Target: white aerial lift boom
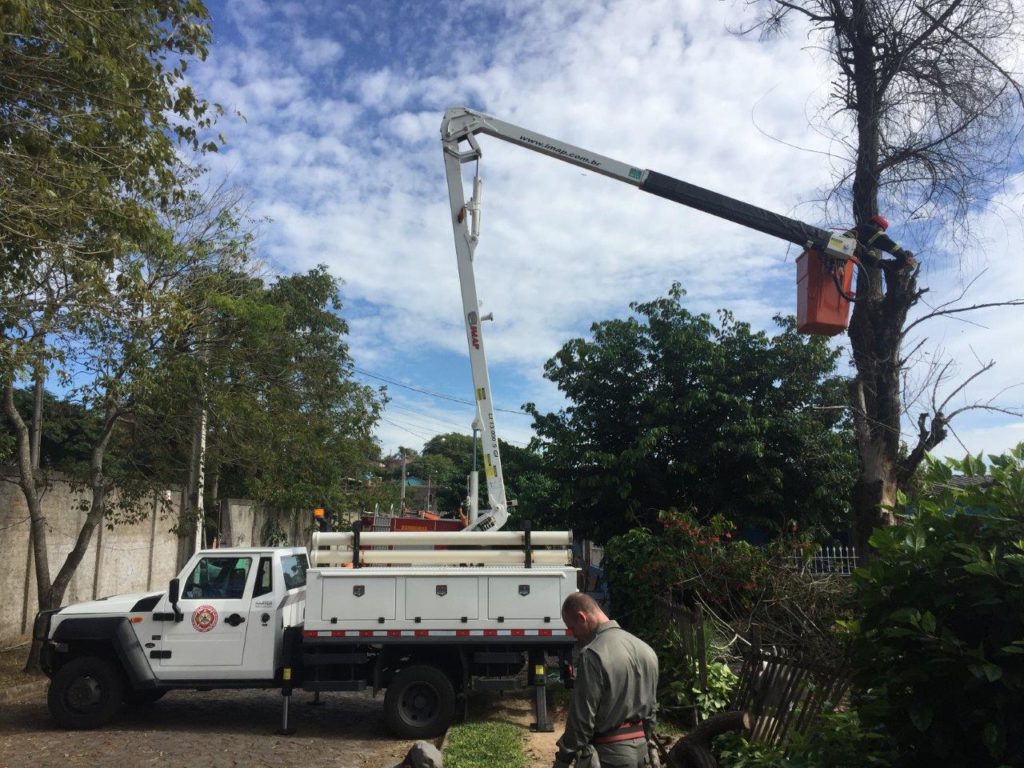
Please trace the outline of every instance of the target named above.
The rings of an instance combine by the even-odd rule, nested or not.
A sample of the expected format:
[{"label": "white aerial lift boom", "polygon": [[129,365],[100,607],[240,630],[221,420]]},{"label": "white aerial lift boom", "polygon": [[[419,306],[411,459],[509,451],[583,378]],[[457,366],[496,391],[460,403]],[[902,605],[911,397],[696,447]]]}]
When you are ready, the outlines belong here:
[{"label": "white aerial lift boom", "polygon": [[857,244],[855,237],[830,232],[668,176],[621,162],[463,107],[454,107],[446,111],[441,127],[441,133],[470,359],[479,422],[481,426],[482,452],[490,509],[478,515],[475,477],[471,479],[469,530],[498,530],[506,523],[508,513],[481,322],[491,316],[481,317],[473,267],[474,252],[480,236],[482,183],[478,171],[474,174],[472,198],[465,200],[461,166],[483,157],[475,135],[485,134],[634,186],[642,190],[779,238],[834,259],[848,260],[854,257]]}]

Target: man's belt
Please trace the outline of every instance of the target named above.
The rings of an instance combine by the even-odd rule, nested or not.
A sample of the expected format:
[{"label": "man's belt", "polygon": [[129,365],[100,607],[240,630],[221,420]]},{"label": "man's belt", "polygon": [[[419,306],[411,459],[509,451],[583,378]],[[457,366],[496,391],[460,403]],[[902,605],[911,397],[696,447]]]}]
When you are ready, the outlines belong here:
[{"label": "man's belt", "polygon": [[593,742],[596,744],[605,744],[637,739],[642,739],[646,737],[643,725],[643,720],[638,720],[634,721],[626,721],[612,729],[594,737]]}]

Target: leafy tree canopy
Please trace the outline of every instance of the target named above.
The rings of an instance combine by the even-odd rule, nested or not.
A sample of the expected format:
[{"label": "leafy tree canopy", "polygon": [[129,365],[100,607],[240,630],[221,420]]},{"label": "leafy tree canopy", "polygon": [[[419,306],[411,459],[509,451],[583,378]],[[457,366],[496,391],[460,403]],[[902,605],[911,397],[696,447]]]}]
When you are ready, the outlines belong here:
[{"label": "leafy tree canopy", "polygon": [[[498,438],[507,496],[518,503],[510,511],[510,527],[516,526],[518,521],[526,520],[537,521],[544,519],[551,483],[544,474],[541,456],[535,451],[510,444]],[[466,478],[473,467],[474,446],[472,436],[453,432],[433,437],[424,446],[422,459],[443,458],[447,460],[448,474],[439,480],[438,503],[440,509],[454,509],[463,505],[466,495]],[[486,489],[478,445],[477,450],[477,468],[481,471],[479,509],[487,508]]]},{"label": "leafy tree canopy", "polygon": [[322,266],[303,274],[286,276],[269,285],[258,278],[239,273],[202,275],[194,286],[193,303],[200,307],[203,319],[192,328],[190,342],[195,354],[168,358],[140,422],[146,426],[134,434],[136,445],[148,453],[154,473],[161,467],[176,467],[179,474],[187,471],[194,430],[201,409],[207,409],[206,477],[219,479],[219,495],[247,497],[284,508],[320,506],[345,507],[349,491],[358,487],[371,461],[380,453],[370,434],[381,405],[381,398],[371,389],[353,381],[347,342],[348,325],[340,315],[339,281]]},{"label": "leafy tree canopy", "polygon": [[851,431],[843,407],[846,386],[834,370],[839,353],[821,339],[799,336],[791,319],[776,318],[780,331],[774,336],[755,331],[723,310],[716,324],[707,314],[693,315],[681,305],[684,292],[677,283],[665,298],[631,305],[634,316],[594,323],[590,337],[571,340],[545,365],[545,376],[555,383],[571,405],[558,412],[543,414],[530,404],[547,472],[558,488],[549,525],[568,526],[601,540],[656,518],[657,511],[673,508],[688,510],[701,520],[720,513],[740,524],[757,524],[778,530],[790,520],[836,528],[845,520],[854,457]]},{"label": "leafy tree canopy", "polygon": [[71,248],[85,262],[110,255],[158,224],[151,209],[179,196],[185,187],[175,152],[179,141],[198,151],[217,148],[203,136],[220,110],[197,96],[185,80],[188,62],[205,58],[211,35],[207,9],[199,0],[90,0],[86,2],[7,0],[1,4],[4,32],[0,40],[0,225],[0,271],[12,283],[27,276],[32,262],[43,253]]}]

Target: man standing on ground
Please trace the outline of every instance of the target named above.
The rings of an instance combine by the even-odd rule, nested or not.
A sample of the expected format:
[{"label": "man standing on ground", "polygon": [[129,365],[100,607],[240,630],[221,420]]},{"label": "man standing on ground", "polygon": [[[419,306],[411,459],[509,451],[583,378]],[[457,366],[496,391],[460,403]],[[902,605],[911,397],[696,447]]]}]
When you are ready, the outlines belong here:
[{"label": "man standing on ground", "polygon": [[647,644],[624,630],[607,616],[594,600],[586,594],[577,592],[567,597],[561,609],[562,619],[577,638],[579,650],[577,659],[575,684],[565,732],[559,740],[554,768],[565,768],[575,759],[578,768],[589,768],[598,764],[603,768],[641,768],[647,764],[648,755],[644,725],[654,717],[659,665],[655,653]]}]

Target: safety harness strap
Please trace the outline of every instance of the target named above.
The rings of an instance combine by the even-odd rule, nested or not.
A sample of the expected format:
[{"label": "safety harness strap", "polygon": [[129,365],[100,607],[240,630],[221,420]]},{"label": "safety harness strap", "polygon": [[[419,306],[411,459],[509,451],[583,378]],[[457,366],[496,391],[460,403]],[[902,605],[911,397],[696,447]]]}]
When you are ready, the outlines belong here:
[{"label": "safety harness strap", "polygon": [[641,739],[646,738],[642,720],[635,721],[626,721],[612,729],[596,736],[593,740],[595,744],[605,744],[637,739]]}]

